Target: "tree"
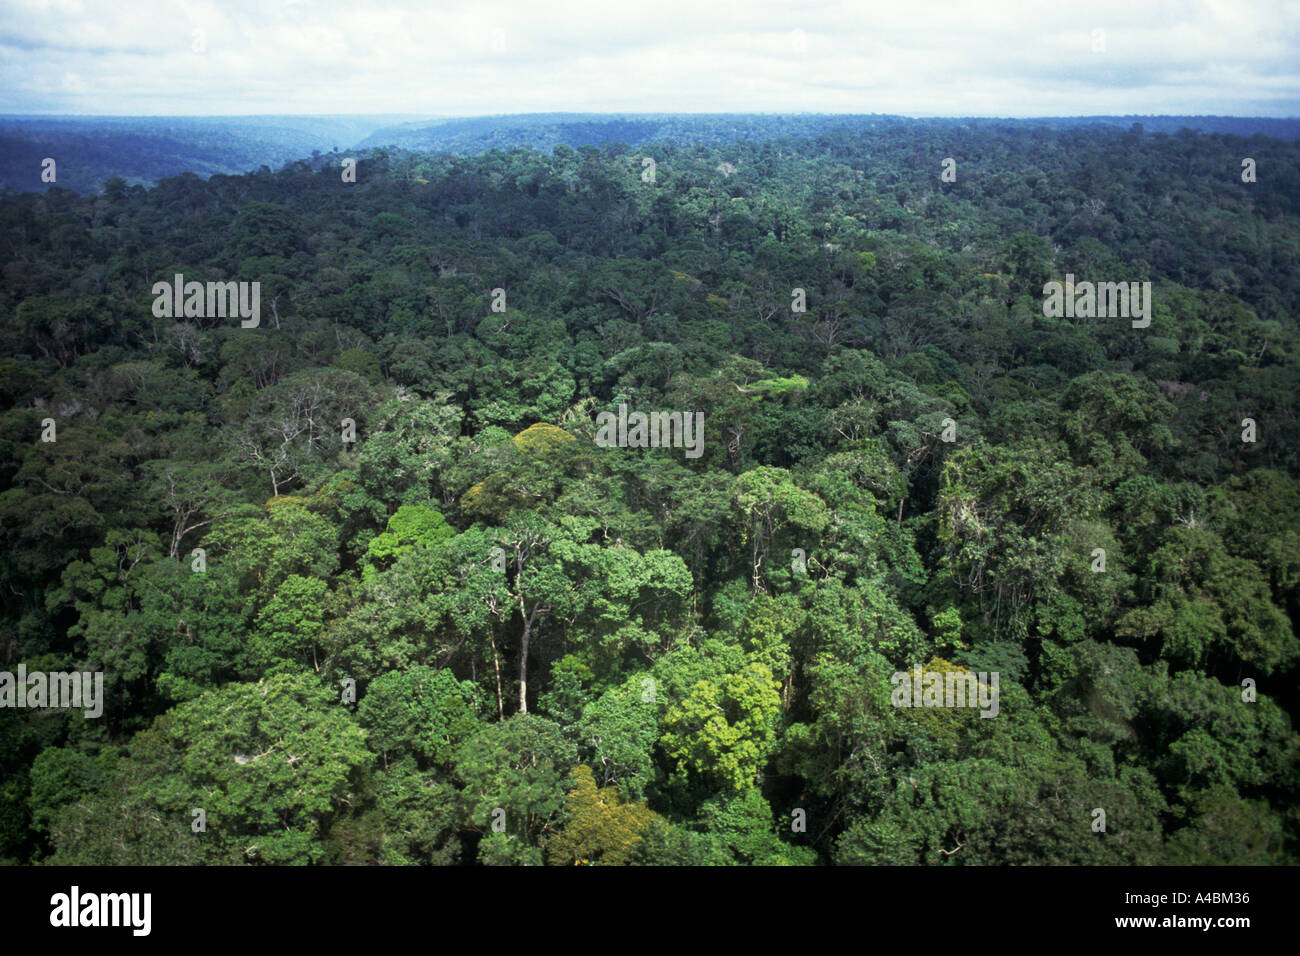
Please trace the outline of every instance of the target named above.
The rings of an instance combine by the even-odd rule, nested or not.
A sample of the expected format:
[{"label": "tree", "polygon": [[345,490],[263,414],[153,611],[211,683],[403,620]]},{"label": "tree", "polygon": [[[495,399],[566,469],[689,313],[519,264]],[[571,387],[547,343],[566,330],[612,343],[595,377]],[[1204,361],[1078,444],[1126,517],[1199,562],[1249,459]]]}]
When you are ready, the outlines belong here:
[{"label": "tree", "polygon": [[[131,850],[114,841],[122,827],[115,824],[100,834],[84,825],[114,805],[116,794],[126,791],[130,810],[124,825],[146,826],[151,854],[174,844],[179,860],[197,856],[209,863],[303,864],[321,861],[325,850],[321,841],[335,818],[357,799],[357,773],[373,757],[364,747],[363,734],[333,694],[311,674],[282,670],[255,683],[231,684],[181,704],[137,738],[138,747],[118,770],[115,783],[88,807],[73,808],[53,832],[60,856],[81,859],[107,852],[106,862],[134,860]],[[190,831],[194,808],[203,809],[207,828],[200,837]]]},{"label": "tree", "polygon": [[696,682],[685,699],[670,705],[663,719],[664,732],[659,740],[666,754],[676,762],[679,769],[705,775],[723,789],[737,791],[753,786],[774,742],[776,718],[780,711],[779,687],[767,665],[752,660],[735,673],[724,673]]},{"label": "tree", "polygon": [[324,626],[324,612],[323,603],[327,590],[326,583],[294,574],[289,576],[279,587],[258,616],[254,638],[255,653],[266,662],[278,660],[301,660],[310,649],[310,661],[315,672],[320,670],[317,649]]},{"label": "tree", "polygon": [[583,764],[572,770],[573,787],[566,797],[566,821],[558,836],[548,843],[547,858],[549,865],[592,865],[621,866],[629,862],[644,830],[657,816],[643,804],[623,802],[617,785],[597,788],[591,769]]},{"label": "tree", "polygon": [[501,722],[487,725],[462,745],[456,756],[455,773],[461,782],[465,811],[476,830],[485,831],[504,815],[505,830],[491,832],[509,835],[534,848],[554,833],[560,821],[564,804],[564,783],[576,762],[576,750],[552,721],[530,714],[519,713]]},{"label": "tree", "polygon": [[459,745],[482,729],[477,713],[477,691],[473,683],[457,681],[451,671],[418,665],[406,670],[384,674],[371,682],[358,706],[358,722],[365,731],[368,744],[386,762],[402,754],[414,755],[422,765],[451,766]]}]

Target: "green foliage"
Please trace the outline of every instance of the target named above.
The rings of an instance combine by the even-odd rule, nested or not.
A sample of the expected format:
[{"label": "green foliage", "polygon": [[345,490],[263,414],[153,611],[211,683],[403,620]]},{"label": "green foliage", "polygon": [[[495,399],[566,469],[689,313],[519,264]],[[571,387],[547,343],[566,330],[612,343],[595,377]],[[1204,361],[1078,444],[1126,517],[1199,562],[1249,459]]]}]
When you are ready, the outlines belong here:
[{"label": "green foliage", "polygon": [[665,715],[661,745],[679,768],[706,775],[725,791],[740,791],[754,785],[774,741],[776,717],[780,710],[779,687],[766,664],[753,660],[739,671],[696,682],[685,699],[669,707]]},{"label": "green foliage", "polygon": [[33,824],[40,829],[46,827],[55,816],[58,808],[67,803],[96,793],[103,788],[105,782],[102,762],[78,751],[66,748],[48,748],[41,752],[32,764],[29,802]]},{"label": "green foliage", "polygon": [[464,743],[456,755],[455,775],[463,784],[462,797],[469,820],[484,832],[488,831],[497,810],[504,811],[505,832],[534,848],[558,825],[564,805],[564,784],[576,763],[576,750],[552,721],[531,714],[516,714],[506,721],[489,724]]},{"label": "green foliage", "polygon": [[[385,564],[403,552],[413,547],[434,547],[454,536],[455,532],[446,522],[441,513],[424,505],[404,504],[388,520],[385,532],[372,538],[367,547],[367,557],[376,564]],[[373,573],[373,565],[368,565],[367,570]]]},{"label": "green foliage", "polygon": [[258,616],[253,644],[254,652],[261,662],[268,664],[282,659],[305,662],[308,657],[317,668],[317,645],[324,626],[322,604],[328,588],[324,582],[291,574],[279,587]]},{"label": "green foliage", "polygon": [[[1155,134],[1023,123],[769,118],[610,120],[610,127],[663,159],[652,188],[627,148],[586,146],[602,132],[556,117],[390,130],[408,145],[560,144],[462,155],[393,149],[363,153],[365,188],[339,188],[337,155],[243,176],[168,179],[148,190],[114,180],[99,194],[0,195],[0,629],[6,670],[103,672],[105,714],[0,707],[0,860],[77,865],[299,864],[1053,865],[1294,864],[1300,857],[1300,736],[1295,731],[1300,603],[1300,256],[1296,242],[1300,176],[1270,175],[1248,189],[1225,189],[1223,157],[1244,139]],[[148,285],[181,271],[191,280],[261,281],[263,322],[251,330],[225,316],[153,317]],[[595,413],[619,407],[705,414],[702,450],[596,447]],[[1077,281],[1152,281],[1152,321],[1043,314],[1043,285],[1070,272]],[[1000,712],[891,705],[892,675],[919,663],[939,673],[997,673]],[[917,155],[945,155],[953,135],[970,144],[961,185],[942,183]],[[1275,170],[1296,169],[1300,145],[1265,140]]]},{"label": "green foliage", "polygon": [[423,762],[450,766],[460,745],[480,729],[477,713],[477,690],[471,682],[458,682],[450,672],[417,665],[407,670],[387,673],[371,682],[358,706],[357,716],[370,747],[384,759],[401,754],[412,754]]}]

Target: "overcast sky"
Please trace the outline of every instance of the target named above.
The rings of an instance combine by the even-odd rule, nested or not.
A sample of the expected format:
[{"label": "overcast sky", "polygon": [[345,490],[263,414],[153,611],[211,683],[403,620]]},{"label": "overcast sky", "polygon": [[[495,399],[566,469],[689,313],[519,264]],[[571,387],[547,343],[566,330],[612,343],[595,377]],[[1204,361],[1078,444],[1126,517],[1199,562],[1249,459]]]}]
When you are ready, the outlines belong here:
[{"label": "overcast sky", "polygon": [[106,114],[407,113],[453,115],[559,111],[632,112],[879,112],[918,115],[1212,114],[1300,117],[1300,0],[1118,0],[1023,2],[1004,0],[789,2],[759,0],[235,0],[220,3],[197,0],[0,0],[0,112]]}]

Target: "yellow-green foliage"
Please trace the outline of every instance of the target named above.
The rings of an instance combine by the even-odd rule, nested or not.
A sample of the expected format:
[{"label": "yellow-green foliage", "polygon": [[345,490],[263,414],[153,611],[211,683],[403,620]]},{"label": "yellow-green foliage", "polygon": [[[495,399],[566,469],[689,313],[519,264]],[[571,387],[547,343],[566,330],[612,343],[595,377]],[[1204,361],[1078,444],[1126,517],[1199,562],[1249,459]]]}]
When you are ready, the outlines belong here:
[{"label": "yellow-green foliage", "polygon": [[797,389],[806,389],[810,384],[808,379],[801,375],[796,374],[792,376],[768,379],[757,381],[749,386],[749,391],[766,395],[779,395]]},{"label": "yellow-green foliage", "polygon": [[575,438],[559,427],[546,423],[536,423],[513,437],[513,443],[519,451],[532,454],[543,454],[556,450],[574,442]]},{"label": "yellow-green foliage", "polygon": [[[927,735],[937,742],[955,744],[963,726],[970,721],[979,719],[979,711],[975,706],[959,707],[928,707],[918,706],[919,702],[914,701],[910,714],[924,729]],[[971,673],[968,669],[939,657],[934,657],[925,665],[924,672],[938,675],[941,689],[946,687],[948,673],[966,674]]]},{"label": "yellow-green foliage", "polygon": [[626,865],[645,828],[659,816],[640,802],[624,802],[616,785],[598,789],[591,768],[580,764],[572,773],[575,785],[566,798],[568,820],[559,835],[549,843],[548,856],[551,865]]},{"label": "yellow-green foliage", "polygon": [[676,761],[679,767],[707,776],[727,790],[738,792],[754,785],[759,770],[768,758],[775,739],[775,722],[781,708],[779,686],[767,664],[752,659],[739,672],[725,675],[716,680],[699,680],[685,698],[668,709],[663,724],[665,731],[659,740],[665,753]]}]

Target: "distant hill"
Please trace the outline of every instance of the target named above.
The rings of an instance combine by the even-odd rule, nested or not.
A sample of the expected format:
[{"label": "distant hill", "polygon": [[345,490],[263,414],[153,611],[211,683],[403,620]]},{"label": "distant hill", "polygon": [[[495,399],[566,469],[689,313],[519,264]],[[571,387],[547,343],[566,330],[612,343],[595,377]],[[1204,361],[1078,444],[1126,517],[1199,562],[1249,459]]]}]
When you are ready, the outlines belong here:
[{"label": "distant hill", "polygon": [[[162,178],[192,172],[204,178],[217,173],[234,175],[266,166],[275,169],[318,152],[346,149],[379,127],[386,127],[403,117],[391,115],[357,116],[142,117],[66,116],[0,116],[0,187],[22,192],[39,191],[54,185],[81,193],[98,192],[107,179],[119,176],[131,184],[151,184]],[[42,161],[47,157],[55,159],[57,179],[54,184],[41,182]]]},{"label": "distant hill", "polygon": [[148,184],[187,172],[206,178],[214,174],[238,174],[266,166],[276,169],[319,153],[393,147],[415,151],[471,155],[494,149],[532,148],[550,153],[559,144],[575,148],[620,143],[635,147],[652,142],[674,141],[681,144],[815,137],[833,131],[903,124],[943,128],[1032,127],[1062,128],[1095,125],[1128,128],[1139,122],[1147,133],[1175,134],[1184,129],[1243,136],[1263,135],[1288,140],[1300,140],[1300,119],[1223,117],[1135,116],[1064,117],[1025,119],[983,118],[917,119],[881,114],[616,114],[550,113],[439,119],[404,116],[104,117],[0,116],[0,188],[21,192],[46,190],[51,184],[41,182],[42,160],[49,156],[57,162],[57,186],[85,194],[99,191],[107,179],[117,176],[132,184]]},{"label": "distant hill", "polygon": [[1248,136],[1260,133],[1281,139],[1300,140],[1300,119],[1244,118],[1235,117],[1119,116],[1040,118],[1028,119],[978,118],[915,119],[885,114],[588,114],[552,113],[446,119],[424,124],[406,124],[378,129],[357,145],[361,148],[393,146],[410,150],[474,154],[496,148],[528,147],[548,151],[561,144],[576,148],[620,141],[632,147],[650,142],[671,140],[684,144],[791,137],[814,137],[835,129],[855,130],[876,125],[907,123],[960,127],[993,125],[1019,127],[1045,126],[1056,129],[1082,125],[1130,126],[1137,121],[1149,133],[1176,133],[1185,128],[1206,132]]},{"label": "distant hill", "polygon": [[810,114],[794,115],[738,114],[595,114],[547,113],[446,119],[426,124],[408,124],[376,130],[357,146],[361,148],[390,146],[412,150],[472,154],[496,148],[532,148],[549,151],[559,144],[577,148],[620,142],[633,146],[655,141],[674,140],[681,143],[694,143],[762,139],[785,136],[810,137],[838,127],[859,127],[903,118],[880,115],[858,116]]}]

